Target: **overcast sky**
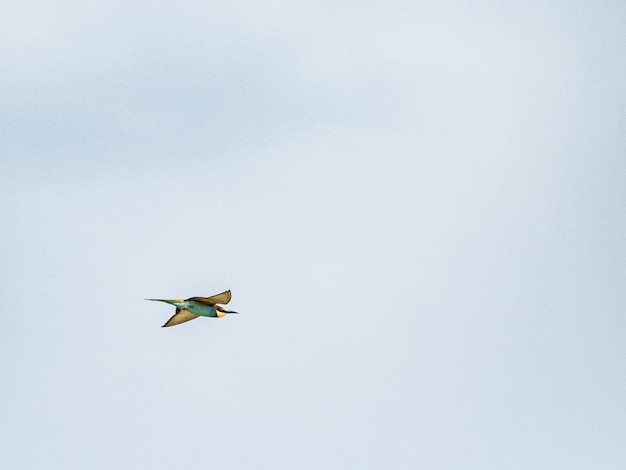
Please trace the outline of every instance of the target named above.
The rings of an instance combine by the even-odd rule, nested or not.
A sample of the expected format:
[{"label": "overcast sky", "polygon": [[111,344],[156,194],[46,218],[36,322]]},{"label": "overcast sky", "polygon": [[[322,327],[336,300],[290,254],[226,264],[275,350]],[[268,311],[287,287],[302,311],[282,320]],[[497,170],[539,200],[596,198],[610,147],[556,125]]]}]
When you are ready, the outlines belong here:
[{"label": "overcast sky", "polygon": [[[6,2],[0,16],[0,296],[5,300],[0,345],[0,467],[19,469],[206,469],[617,469],[626,466],[626,317],[626,184],[626,6],[616,1],[545,2],[295,1]],[[160,327],[173,313],[173,307],[142,299],[210,296],[228,289],[234,294],[229,307],[242,313],[217,320],[204,318],[165,330]]]}]

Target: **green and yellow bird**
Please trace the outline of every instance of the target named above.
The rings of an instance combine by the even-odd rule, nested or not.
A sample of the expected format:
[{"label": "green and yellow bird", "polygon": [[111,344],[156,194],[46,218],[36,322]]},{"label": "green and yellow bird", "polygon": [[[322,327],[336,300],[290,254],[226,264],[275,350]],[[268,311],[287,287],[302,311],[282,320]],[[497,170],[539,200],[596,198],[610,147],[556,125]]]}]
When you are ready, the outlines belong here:
[{"label": "green and yellow bird", "polygon": [[175,314],[162,326],[167,327],[177,325],[194,319],[200,316],[221,318],[229,314],[237,314],[238,312],[227,310],[217,304],[228,304],[231,299],[231,290],[226,291],[209,297],[193,297],[186,299],[144,299],[151,301],[158,301],[167,303],[176,306]]}]

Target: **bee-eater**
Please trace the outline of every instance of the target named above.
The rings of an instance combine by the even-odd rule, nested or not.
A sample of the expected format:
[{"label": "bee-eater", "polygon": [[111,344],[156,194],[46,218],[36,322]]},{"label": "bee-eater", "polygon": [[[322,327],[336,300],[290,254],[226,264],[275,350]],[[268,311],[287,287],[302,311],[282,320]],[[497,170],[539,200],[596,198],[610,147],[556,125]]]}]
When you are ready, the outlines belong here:
[{"label": "bee-eater", "polygon": [[193,297],[186,299],[144,299],[151,301],[158,301],[167,303],[176,306],[175,314],[162,326],[167,327],[177,325],[194,319],[199,316],[214,317],[220,318],[230,314],[237,314],[238,312],[227,310],[217,304],[227,304],[231,299],[231,291],[229,290],[210,297]]}]

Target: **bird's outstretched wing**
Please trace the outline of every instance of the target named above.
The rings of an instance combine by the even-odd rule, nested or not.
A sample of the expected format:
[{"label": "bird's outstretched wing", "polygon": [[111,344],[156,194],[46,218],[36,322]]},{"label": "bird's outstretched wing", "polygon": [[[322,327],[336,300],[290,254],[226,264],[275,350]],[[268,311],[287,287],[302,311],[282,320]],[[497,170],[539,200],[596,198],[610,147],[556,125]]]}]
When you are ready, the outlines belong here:
[{"label": "bird's outstretched wing", "polygon": [[226,291],[207,298],[201,297],[193,297],[185,300],[194,301],[206,305],[212,306],[216,304],[227,304],[231,299],[231,290]]},{"label": "bird's outstretched wing", "polygon": [[194,319],[198,317],[198,316],[186,310],[182,310],[177,308],[175,313],[162,327],[168,327],[177,325]]}]

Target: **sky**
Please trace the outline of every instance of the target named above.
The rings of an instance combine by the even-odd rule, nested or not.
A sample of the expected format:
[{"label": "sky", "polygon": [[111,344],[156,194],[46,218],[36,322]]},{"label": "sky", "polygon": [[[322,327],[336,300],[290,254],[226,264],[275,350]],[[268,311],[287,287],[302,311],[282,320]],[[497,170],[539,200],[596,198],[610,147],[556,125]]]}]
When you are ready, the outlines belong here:
[{"label": "sky", "polygon": [[[5,301],[0,336],[0,467],[5,468],[169,469],[173,468],[610,469],[626,465],[626,327],[625,252],[626,210],[626,6],[615,1],[444,2],[404,1],[130,1],[7,2],[0,17],[0,295]],[[160,327],[173,313],[173,307],[143,300],[211,295],[232,289],[231,308],[241,313],[221,319],[202,318],[171,328]]]}]

